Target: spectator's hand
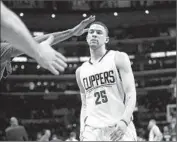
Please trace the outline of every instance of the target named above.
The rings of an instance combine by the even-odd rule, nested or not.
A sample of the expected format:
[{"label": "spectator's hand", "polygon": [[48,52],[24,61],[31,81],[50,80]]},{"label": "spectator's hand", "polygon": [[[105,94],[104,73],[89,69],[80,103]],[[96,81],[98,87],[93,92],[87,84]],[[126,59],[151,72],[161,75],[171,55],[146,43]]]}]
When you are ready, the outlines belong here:
[{"label": "spectator's hand", "polygon": [[92,16],[92,15],[86,19],[82,20],[79,24],[72,29],[71,28],[72,31],[74,36],[80,36],[88,31],[88,29],[85,29],[88,25],[94,21],[95,21],[95,16]]},{"label": "spectator's hand", "polygon": [[42,67],[49,70],[52,73],[56,75],[60,74],[59,73],[59,72],[63,72],[67,66],[66,62],[66,58],[60,53],[54,50],[50,45],[53,41],[54,39],[53,35],[52,37],[51,35],[48,39],[40,43],[39,50],[39,55],[40,56],[36,57],[36,59],[39,64]]}]

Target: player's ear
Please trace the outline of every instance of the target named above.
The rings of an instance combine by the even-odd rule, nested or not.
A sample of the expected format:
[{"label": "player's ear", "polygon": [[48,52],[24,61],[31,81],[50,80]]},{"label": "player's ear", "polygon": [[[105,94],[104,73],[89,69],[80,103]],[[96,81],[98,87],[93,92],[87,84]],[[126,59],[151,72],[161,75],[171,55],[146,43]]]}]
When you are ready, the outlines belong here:
[{"label": "player's ear", "polygon": [[109,41],[109,37],[107,35],[106,40],[105,44],[106,43],[110,42]]}]

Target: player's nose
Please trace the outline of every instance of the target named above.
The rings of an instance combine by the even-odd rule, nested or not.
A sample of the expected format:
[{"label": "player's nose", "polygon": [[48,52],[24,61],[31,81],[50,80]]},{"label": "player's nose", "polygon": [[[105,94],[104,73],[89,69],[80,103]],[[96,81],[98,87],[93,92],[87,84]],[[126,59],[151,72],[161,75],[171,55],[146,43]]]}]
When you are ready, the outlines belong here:
[{"label": "player's nose", "polygon": [[98,36],[95,34],[93,34],[92,37],[95,38]]}]

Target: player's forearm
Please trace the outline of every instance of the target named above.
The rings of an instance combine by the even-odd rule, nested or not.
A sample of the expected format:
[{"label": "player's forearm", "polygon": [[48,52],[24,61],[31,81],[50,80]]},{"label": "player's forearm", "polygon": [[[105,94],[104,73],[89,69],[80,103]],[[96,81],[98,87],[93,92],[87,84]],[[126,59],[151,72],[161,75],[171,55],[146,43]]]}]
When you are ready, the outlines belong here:
[{"label": "player's forearm", "polygon": [[53,35],[54,36],[54,40],[52,44],[53,45],[59,43],[72,37],[73,36],[73,32],[72,29],[69,29],[61,32],[57,32],[49,34],[47,35]]},{"label": "player's forearm", "polygon": [[81,108],[80,121],[80,131],[82,132],[84,129],[84,123],[86,116],[86,108],[82,106]]},{"label": "player's forearm", "polygon": [[124,120],[129,124],[131,120],[132,115],[136,105],[136,91],[129,91],[131,92],[127,92],[126,95],[127,97],[125,106],[126,106],[122,119]]},{"label": "player's forearm", "polygon": [[72,29],[71,29],[64,31],[60,32],[56,32],[44,35],[35,37],[35,40],[40,43],[41,42],[48,38],[51,34],[52,35],[54,36],[54,41],[50,44],[52,45],[56,44],[68,39],[73,36],[73,32]]},{"label": "player's forearm", "polygon": [[9,43],[13,44],[14,47],[19,50],[34,58],[38,56],[38,50],[35,49],[39,46],[30,34],[30,33],[26,27],[23,23],[18,17],[17,15],[4,6],[1,6],[3,12],[1,12],[1,33],[2,37],[6,39]]}]

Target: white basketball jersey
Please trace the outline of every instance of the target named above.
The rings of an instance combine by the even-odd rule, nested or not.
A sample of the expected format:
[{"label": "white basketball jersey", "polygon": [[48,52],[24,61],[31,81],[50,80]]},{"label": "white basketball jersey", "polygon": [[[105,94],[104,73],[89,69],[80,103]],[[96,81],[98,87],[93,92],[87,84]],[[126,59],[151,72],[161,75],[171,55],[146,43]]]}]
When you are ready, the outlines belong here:
[{"label": "white basketball jersey", "polygon": [[81,82],[85,90],[86,100],[86,118],[85,123],[90,126],[100,128],[114,125],[115,124],[120,120],[122,115],[123,115],[125,108],[124,102],[126,97],[124,92],[122,89],[120,77],[115,62],[115,55],[116,51],[114,51],[110,50],[101,58],[99,62],[93,64],[90,62],[84,62],[80,69],[80,76]]}]

